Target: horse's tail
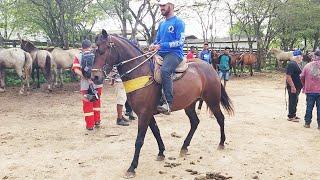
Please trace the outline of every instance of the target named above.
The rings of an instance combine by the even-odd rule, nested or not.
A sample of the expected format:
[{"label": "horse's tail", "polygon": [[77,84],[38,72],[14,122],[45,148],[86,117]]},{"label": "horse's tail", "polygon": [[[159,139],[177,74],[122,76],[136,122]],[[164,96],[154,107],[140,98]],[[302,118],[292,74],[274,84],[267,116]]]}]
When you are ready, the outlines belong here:
[{"label": "horse's tail", "polygon": [[45,70],[48,78],[51,74],[51,58],[49,54],[47,54],[46,57],[45,66]]},{"label": "horse's tail", "polygon": [[232,104],[231,100],[227,94],[226,90],[225,89],[221,83],[221,96],[220,100],[223,107],[228,113],[229,115],[233,115],[234,113],[233,105]]},{"label": "horse's tail", "polygon": [[32,69],[32,63],[33,63],[31,55],[27,52],[24,52],[25,58],[24,68],[23,66],[25,73],[26,79],[28,79]]}]

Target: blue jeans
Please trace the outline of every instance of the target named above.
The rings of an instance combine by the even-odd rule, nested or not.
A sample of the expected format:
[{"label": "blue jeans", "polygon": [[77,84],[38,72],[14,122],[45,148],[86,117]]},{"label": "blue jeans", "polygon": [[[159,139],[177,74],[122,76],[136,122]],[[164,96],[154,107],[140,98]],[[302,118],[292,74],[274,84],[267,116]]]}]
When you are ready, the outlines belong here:
[{"label": "blue jeans", "polygon": [[163,87],[164,94],[166,98],[167,103],[170,105],[172,105],[173,99],[173,83],[171,77],[174,72],[175,74],[175,70],[177,67],[182,61],[182,59],[173,53],[170,53],[163,56],[163,63],[161,67],[162,89]]},{"label": "blue jeans", "polygon": [[314,105],[316,104],[317,110],[317,120],[319,128],[320,126],[320,93],[307,93],[306,96],[306,105],[307,103],[305,118],[305,122],[306,124],[310,124],[312,120],[312,113]]}]

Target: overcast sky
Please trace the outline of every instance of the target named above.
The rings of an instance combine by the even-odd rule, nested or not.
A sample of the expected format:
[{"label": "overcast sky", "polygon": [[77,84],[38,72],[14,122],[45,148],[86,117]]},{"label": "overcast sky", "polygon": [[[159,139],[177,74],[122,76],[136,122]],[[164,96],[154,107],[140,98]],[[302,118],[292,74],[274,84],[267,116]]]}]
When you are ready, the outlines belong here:
[{"label": "overcast sky", "polygon": [[[219,37],[227,37],[230,26],[229,21],[229,14],[226,9],[226,7],[224,1],[220,1],[218,4],[218,9],[215,14],[216,18],[213,28],[216,29],[216,36]],[[184,21],[186,25],[186,35],[194,35],[198,37],[198,38],[202,38],[202,32],[201,27],[196,14],[191,10],[188,10],[188,8],[182,13],[190,15],[188,16],[190,17],[185,17],[182,15],[180,16]],[[120,25],[119,21],[111,19],[112,18],[106,18],[106,20],[100,21],[94,26],[94,31],[99,31],[104,28],[105,29],[111,31],[120,31]],[[177,5],[179,6],[183,5],[184,6],[191,6],[194,2],[194,0],[176,0]],[[131,3],[131,7],[134,9],[138,9],[139,5],[139,3]],[[228,1],[232,1],[234,0],[230,0]],[[130,25],[127,26],[130,27]]]}]

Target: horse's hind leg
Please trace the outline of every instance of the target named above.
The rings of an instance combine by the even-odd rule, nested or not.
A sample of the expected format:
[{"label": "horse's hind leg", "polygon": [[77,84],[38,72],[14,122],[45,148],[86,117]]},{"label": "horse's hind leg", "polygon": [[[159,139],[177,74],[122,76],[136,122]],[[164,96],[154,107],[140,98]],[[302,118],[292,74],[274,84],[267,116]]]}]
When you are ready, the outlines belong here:
[{"label": "horse's hind leg", "polygon": [[4,68],[0,66],[0,92],[4,92],[5,90],[5,73]]},{"label": "horse's hind leg", "polygon": [[59,82],[59,86],[60,88],[63,87],[63,70],[64,69],[61,68],[57,69],[57,70]]},{"label": "horse's hind leg", "polygon": [[165,147],[160,134],[160,131],[154,118],[153,116],[150,122],[149,126],[153,134],[156,139],[159,149],[159,151],[158,155],[157,160],[160,161],[164,160],[165,156],[163,152],[165,151]]},{"label": "horse's hind leg", "polygon": [[253,68],[251,64],[249,67],[250,71],[250,75],[253,76]]},{"label": "horse's hind leg", "polygon": [[25,85],[27,81],[26,82],[26,77],[23,76],[22,69],[19,67],[15,67],[16,72],[18,75],[21,81],[21,88],[19,92],[21,94],[25,93],[24,92]]},{"label": "horse's hind leg", "polygon": [[195,102],[185,109],[185,112],[189,118],[191,126],[191,128],[184,142],[180,152],[180,157],[185,156],[188,151],[188,149],[187,149],[190,144],[192,138],[196,130],[199,123],[199,119],[196,113],[195,108],[196,100]]},{"label": "horse's hind leg", "polygon": [[224,144],[226,137],[225,138],[224,125],[224,120],[225,118],[220,108],[220,104],[217,104],[213,106],[210,106],[210,109],[216,118],[218,123],[220,127],[220,134],[221,132],[219,147],[218,145],[218,149],[224,149]]}]

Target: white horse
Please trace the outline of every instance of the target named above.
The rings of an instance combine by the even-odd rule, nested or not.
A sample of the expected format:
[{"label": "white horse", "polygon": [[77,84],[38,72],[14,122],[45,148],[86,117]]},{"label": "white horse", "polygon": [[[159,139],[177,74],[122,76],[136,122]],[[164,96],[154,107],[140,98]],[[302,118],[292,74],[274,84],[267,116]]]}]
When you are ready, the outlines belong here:
[{"label": "white horse", "polygon": [[25,85],[27,85],[28,90],[29,88],[29,82],[32,65],[32,59],[29,53],[26,52],[18,48],[14,48],[6,49],[0,48],[0,92],[4,92],[5,90],[5,73],[4,69],[7,68],[13,68],[17,71],[16,72],[21,80],[21,88],[19,92],[21,94],[23,94],[25,90]]},{"label": "white horse", "polygon": [[40,50],[33,45],[30,41],[26,41],[21,39],[21,48],[26,51],[30,53],[33,60],[33,66],[34,64],[36,71],[37,69],[37,78],[38,80],[37,87],[40,88],[39,75],[39,69],[41,69],[44,75],[44,76],[48,83],[48,90],[52,92],[52,87],[54,82],[55,82],[57,74],[57,66],[54,60],[52,55],[49,51],[45,50]]},{"label": "white horse", "polygon": [[277,59],[278,65],[278,66],[284,62],[291,60],[293,56],[293,52],[292,51],[286,52],[285,52],[281,50],[276,48],[271,48],[269,52]]},{"label": "white horse", "polygon": [[72,66],[74,58],[77,55],[81,52],[79,49],[74,49],[64,50],[60,48],[54,48],[51,52],[55,62],[57,64],[58,78],[60,83],[60,87],[64,86],[63,85],[63,77],[62,77],[64,68],[65,69],[70,69]]}]

